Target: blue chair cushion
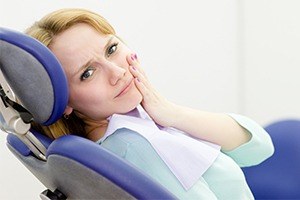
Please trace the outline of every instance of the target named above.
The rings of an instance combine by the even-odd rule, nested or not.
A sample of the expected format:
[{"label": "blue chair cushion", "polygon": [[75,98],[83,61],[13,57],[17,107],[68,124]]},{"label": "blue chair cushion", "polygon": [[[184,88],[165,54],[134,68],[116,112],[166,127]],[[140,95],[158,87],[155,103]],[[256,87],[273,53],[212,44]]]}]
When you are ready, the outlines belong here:
[{"label": "blue chair cushion", "polygon": [[300,199],[300,120],[284,120],[275,122],[265,127],[266,130],[271,136],[275,149],[274,155],[264,162],[259,165],[243,169],[247,181],[256,199]]}]

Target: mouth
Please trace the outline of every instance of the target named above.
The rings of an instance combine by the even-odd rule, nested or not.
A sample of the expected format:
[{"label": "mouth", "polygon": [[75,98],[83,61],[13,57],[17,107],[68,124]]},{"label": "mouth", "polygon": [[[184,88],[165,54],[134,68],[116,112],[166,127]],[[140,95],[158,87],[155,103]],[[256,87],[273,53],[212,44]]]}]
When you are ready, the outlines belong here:
[{"label": "mouth", "polygon": [[115,98],[119,97],[127,93],[131,87],[133,83],[133,79],[131,80],[126,84],[125,85],[117,95],[116,97],[115,95]]}]

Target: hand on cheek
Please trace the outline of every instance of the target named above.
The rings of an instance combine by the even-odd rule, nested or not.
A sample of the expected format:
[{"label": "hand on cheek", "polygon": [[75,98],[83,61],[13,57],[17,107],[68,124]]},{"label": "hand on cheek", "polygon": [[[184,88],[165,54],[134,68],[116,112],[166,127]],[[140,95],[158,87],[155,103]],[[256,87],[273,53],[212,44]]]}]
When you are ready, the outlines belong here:
[{"label": "hand on cheek", "polygon": [[136,86],[143,96],[147,94],[150,91],[148,91],[151,87],[151,86],[146,77],[145,73],[141,67],[138,61],[136,54],[132,54],[127,57],[127,58],[129,65],[129,70],[132,75],[135,79],[135,82]]},{"label": "hand on cheek", "polygon": [[163,126],[171,126],[171,119],[173,115],[174,117],[174,105],[158,93],[152,86],[148,80],[143,70],[140,66],[140,64],[138,61],[136,54],[130,54],[132,55],[128,55],[127,60],[129,64],[129,70],[135,79],[135,84],[138,90],[139,90],[143,97],[142,104],[143,107],[154,121],[159,124]]},{"label": "hand on cheek", "polygon": [[[133,66],[134,69],[137,69],[146,79],[146,75],[144,71],[140,65],[139,61],[138,60],[137,54],[131,54],[127,56],[127,60],[130,66],[130,70]],[[129,71],[132,72],[132,70]]]}]

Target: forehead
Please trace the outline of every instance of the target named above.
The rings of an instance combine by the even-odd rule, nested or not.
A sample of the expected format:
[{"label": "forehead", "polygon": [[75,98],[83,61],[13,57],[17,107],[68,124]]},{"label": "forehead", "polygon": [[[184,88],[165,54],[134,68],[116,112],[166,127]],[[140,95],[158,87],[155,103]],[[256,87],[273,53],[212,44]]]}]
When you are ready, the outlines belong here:
[{"label": "forehead", "polygon": [[97,45],[105,45],[106,39],[111,35],[106,35],[102,34],[97,31],[91,26],[87,24],[81,23],[74,25],[61,33],[54,37],[50,46],[48,47],[52,50],[55,51],[59,50],[64,51],[68,51],[77,50],[80,48],[91,45],[97,43]]},{"label": "forehead", "polygon": [[85,64],[93,55],[97,55],[102,54],[105,50],[104,48],[111,35],[106,35],[102,34],[97,31],[92,27],[83,23],[75,25],[66,30],[54,37],[52,42],[49,47],[61,63],[66,71],[71,67],[79,67]]}]

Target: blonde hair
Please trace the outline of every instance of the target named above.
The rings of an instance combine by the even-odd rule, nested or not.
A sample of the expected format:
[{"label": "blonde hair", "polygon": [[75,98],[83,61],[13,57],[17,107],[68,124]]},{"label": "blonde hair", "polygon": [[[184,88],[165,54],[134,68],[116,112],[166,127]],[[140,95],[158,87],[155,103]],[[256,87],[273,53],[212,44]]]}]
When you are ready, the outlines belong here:
[{"label": "blonde hair", "polygon": [[[85,23],[91,26],[95,29],[100,33],[105,34],[111,34],[115,35],[115,31],[111,25],[100,15],[95,13],[88,10],[76,8],[70,8],[66,9],[61,9],[53,12],[47,15],[40,20],[36,22],[24,32],[30,36],[35,38],[41,42],[46,46],[49,47],[54,37],[55,36],[73,26],[79,23]],[[34,123],[32,123],[33,128],[43,133],[52,138],[57,138],[63,135],[70,134],[70,133],[79,135],[84,136],[86,135],[85,126],[84,122],[78,117],[73,113],[67,118],[62,118],[53,124],[49,126],[44,126]]]}]

